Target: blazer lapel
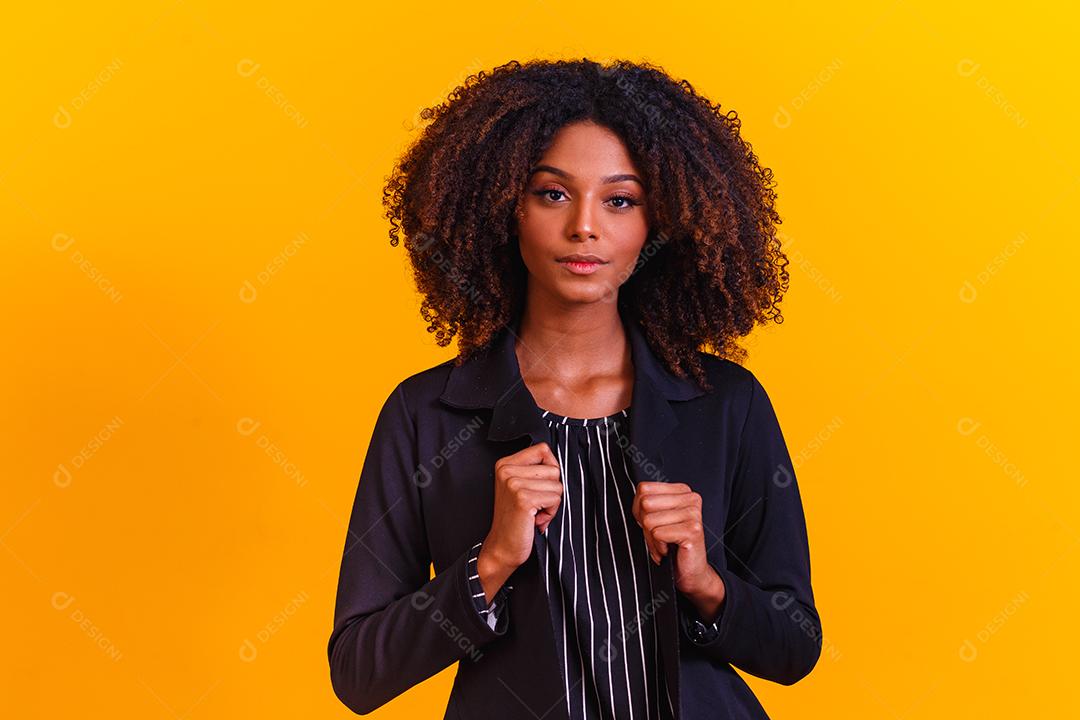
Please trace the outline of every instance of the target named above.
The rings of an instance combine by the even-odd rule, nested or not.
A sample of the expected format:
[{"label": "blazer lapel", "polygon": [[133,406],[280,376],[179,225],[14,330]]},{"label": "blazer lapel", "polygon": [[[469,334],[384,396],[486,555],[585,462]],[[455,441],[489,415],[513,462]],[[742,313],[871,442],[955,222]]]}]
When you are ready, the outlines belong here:
[{"label": "blazer lapel", "polygon": [[[533,397],[522,379],[514,347],[519,325],[515,323],[502,331],[487,350],[462,364],[452,368],[440,400],[454,407],[475,409],[483,407],[492,408],[492,417],[487,436],[488,440],[509,441],[528,436],[531,444],[549,441],[549,431]],[[663,442],[677,427],[679,421],[669,401],[690,399],[704,393],[691,379],[674,376],[653,353],[640,324],[624,319],[634,369],[628,454],[631,477],[635,484],[644,481],[668,481],[662,471],[664,463]],[[658,565],[649,561],[649,573],[663,667],[670,699],[678,718],[680,705],[679,662],[680,631],[672,562],[670,554]],[[546,665],[555,668],[557,661],[552,627],[538,565],[542,535],[537,529],[534,536],[534,551],[530,558],[515,574],[515,595],[522,594],[530,605],[531,617],[548,618],[537,630],[544,636],[536,647],[543,647],[550,660]],[[552,708],[551,697],[562,699],[558,677],[549,677],[547,683],[535,682],[532,698],[521,698],[539,715]],[[528,659],[528,672],[536,673],[535,659]]]},{"label": "blazer lapel", "polygon": [[[633,416],[630,423],[628,456],[630,473],[635,485],[643,481],[668,481],[663,472],[664,461],[663,442],[677,427],[679,421],[668,399],[682,400],[702,394],[701,390],[689,380],[678,378],[661,365],[647,344],[644,334],[636,324],[629,323],[632,358],[635,369],[635,380],[632,395]],[[679,666],[680,634],[672,560],[669,553],[658,565],[648,560],[654,616],[660,641],[660,652],[668,694],[676,719],[681,718],[680,701],[681,694]]]}]

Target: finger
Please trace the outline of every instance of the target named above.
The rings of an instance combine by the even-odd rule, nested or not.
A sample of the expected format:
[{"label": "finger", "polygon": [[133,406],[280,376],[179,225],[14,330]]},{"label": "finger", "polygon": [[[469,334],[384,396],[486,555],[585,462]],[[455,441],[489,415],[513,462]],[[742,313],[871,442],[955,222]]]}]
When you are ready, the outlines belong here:
[{"label": "finger", "polygon": [[667,556],[668,552],[667,543],[655,537],[654,531],[644,530],[646,541],[651,547],[650,552],[655,562],[659,563],[662,558]]},{"label": "finger", "polygon": [[511,477],[506,480],[506,489],[513,495],[530,492],[557,493],[562,494],[563,490],[563,486],[561,482],[557,480],[525,478],[519,477]]},{"label": "finger", "polygon": [[658,540],[669,544],[689,548],[695,544],[701,539],[702,529],[700,523],[693,521],[686,521],[681,523],[666,525],[656,528],[653,532],[654,537]]},{"label": "finger", "polygon": [[533,447],[538,447],[541,454],[542,462],[543,464],[557,467],[559,466],[558,460],[547,443],[542,442]]},{"label": "finger", "polygon": [[666,543],[661,543],[651,538],[651,536],[647,535],[652,546],[650,553],[654,563],[658,565],[667,554],[667,548]]},{"label": "finger", "polygon": [[680,507],[675,509],[648,512],[643,515],[643,528],[650,532],[661,526],[681,523],[683,522],[696,520],[700,522],[700,514],[696,507]]},{"label": "finger", "polygon": [[642,515],[649,512],[687,507],[701,509],[701,496],[697,493],[691,492],[690,493],[656,494],[642,496],[638,503]]},{"label": "finger", "polygon": [[692,492],[692,490],[686,483],[674,483],[654,481],[643,481],[637,484],[637,492],[644,495],[682,494]]},{"label": "finger", "polygon": [[660,547],[660,543],[652,537],[651,533],[642,526],[643,535],[649,555],[653,562],[659,564],[661,558],[666,552]]},{"label": "finger", "polygon": [[[545,519],[541,522],[537,522],[537,526],[541,532],[546,532],[558,511],[561,504],[545,509],[542,514],[546,515]],[[538,518],[542,516],[539,513]]]},{"label": "finger", "polygon": [[649,544],[651,553],[655,562],[659,563],[662,557],[664,557],[667,553],[665,544],[654,538],[651,532],[643,527],[643,531],[647,542]]},{"label": "finger", "polygon": [[545,508],[545,510],[535,516],[534,526],[542,532],[546,532],[548,527],[552,521],[559,507],[553,507],[551,508]]},{"label": "finger", "polygon": [[695,507],[683,507],[678,509],[643,514],[643,526],[645,530],[647,540],[651,540],[660,555],[665,558],[671,551],[670,544],[680,542],[689,542],[695,538],[680,535],[676,538],[670,537],[671,531],[667,530],[659,531],[665,528],[675,527],[692,529],[696,527],[698,532],[703,532],[699,509]]},{"label": "finger", "polygon": [[530,492],[563,493],[563,485],[560,479],[510,476],[501,480],[501,487],[497,481],[496,494],[501,489],[505,491],[504,495],[515,496],[523,492]]},{"label": "finger", "polygon": [[557,467],[553,467],[546,465],[504,465],[497,474],[505,479],[518,478],[529,480],[561,482],[561,472]]},{"label": "finger", "polygon": [[503,457],[496,461],[496,469],[505,464],[518,465],[551,464],[549,461],[555,459],[547,443],[542,442],[534,444],[508,456]]},{"label": "finger", "polygon": [[542,525],[545,527],[549,523],[556,513],[561,504],[561,495],[560,494],[553,503],[544,505],[537,513],[535,516],[536,523],[538,526]]},{"label": "finger", "polygon": [[562,499],[562,494],[554,492],[542,492],[527,491],[519,493],[516,497],[518,508],[529,511],[534,517],[550,508],[552,516]]},{"label": "finger", "polygon": [[632,502],[632,513],[636,517],[640,517],[642,510],[642,504],[645,498],[660,495],[667,495],[661,490],[654,489],[654,486],[663,486],[667,483],[645,482],[640,482],[635,487],[634,496]]},{"label": "finger", "polygon": [[[647,531],[642,523],[644,512],[642,508],[642,503],[645,496],[635,490],[635,494],[632,504],[632,515],[637,523],[642,528],[647,549],[650,556],[654,563],[659,564],[662,555],[662,551],[657,542],[652,539],[651,534]],[[643,483],[639,483],[637,488],[640,488]]]},{"label": "finger", "polygon": [[[672,507],[691,506],[695,504],[700,508],[700,496],[683,483],[669,483],[649,481],[644,481],[637,484],[635,488],[635,496],[632,503],[632,514],[640,525],[644,528],[643,519],[648,510]],[[646,541],[650,548],[650,552],[655,562],[659,562],[659,557],[666,556],[667,548],[659,543],[652,540],[650,534],[646,531]]]}]

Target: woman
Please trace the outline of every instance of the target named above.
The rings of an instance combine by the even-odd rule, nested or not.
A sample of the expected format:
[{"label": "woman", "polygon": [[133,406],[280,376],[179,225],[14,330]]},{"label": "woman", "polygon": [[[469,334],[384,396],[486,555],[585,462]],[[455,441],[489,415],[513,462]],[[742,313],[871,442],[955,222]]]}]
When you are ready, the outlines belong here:
[{"label": "woman", "polygon": [[470,78],[446,102],[422,114],[432,122],[399,162],[383,193],[394,246],[402,230],[423,301],[421,311],[442,346],[459,337],[459,356],[403,380],[387,398],[377,420],[352,510],[328,652],[334,691],[354,712],[367,713],[456,661],[460,663],[445,718],[767,718],[766,713],[735,669],[788,685],[810,673],[821,652],[821,623],[813,599],[805,521],[792,464],[769,397],[754,375],[734,361],[746,355],[735,343],[758,323],[782,319],[776,307],[787,287],[786,259],[778,244],[771,177],[738,134],[739,120],[651,64],[618,62],[605,66],[586,60],[513,62]]}]

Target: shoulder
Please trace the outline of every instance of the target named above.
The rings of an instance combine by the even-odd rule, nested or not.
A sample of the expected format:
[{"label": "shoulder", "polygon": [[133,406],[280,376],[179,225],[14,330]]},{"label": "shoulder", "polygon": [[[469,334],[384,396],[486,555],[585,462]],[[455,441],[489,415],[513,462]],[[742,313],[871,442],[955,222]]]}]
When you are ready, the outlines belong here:
[{"label": "shoulder", "polygon": [[388,382],[383,385],[382,405],[377,411],[375,424],[376,432],[399,434],[411,437],[439,404],[438,398],[441,394],[453,363],[453,358],[425,369],[412,373],[392,385]]},{"label": "shoulder", "polygon": [[707,353],[698,350],[698,355],[707,378],[713,387],[710,395],[741,396],[748,401],[753,393],[761,389],[761,385],[755,374],[749,369],[731,360]]},{"label": "shoulder", "polygon": [[744,428],[748,425],[752,425],[760,419],[768,419],[775,416],[775,410],[769,394],[756,374],[748,368],[731,360],[698,351],[703,367],[712,389],[699,399],[717,412]]},{"label": "shoulder", "polygon": [[417,410],[428,406],[437,400],[444,390],[448,378],[455,362],[454,357],[432,366],[415,372],[400,380],[390,393],[390,397],[398,394],[405,403],[411,414],[415,415]]},{"label": "shoulder", "polygon": [[702,353],[707,376],[713,386],[712,392],[707,394],[711,399],[706,401],[717,415],[726,418],[735,427],[739,427],[739,437],[753,438],[754,443],[784,443],[783,436],[775,405],[759,378],[749,369],[733,361]]}]

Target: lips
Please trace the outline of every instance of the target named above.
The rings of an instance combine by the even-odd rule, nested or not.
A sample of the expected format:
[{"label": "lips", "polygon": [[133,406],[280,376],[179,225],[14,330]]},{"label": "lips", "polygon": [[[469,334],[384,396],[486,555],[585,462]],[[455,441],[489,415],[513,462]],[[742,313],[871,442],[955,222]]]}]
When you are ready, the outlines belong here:
[{"label": "lips", "polygon": [[557,262],[584,263],[606,264],[608,260],[592,254],[581,254],[575,253],[557,258]]},{"label": "lips", "polygon": [[[557,261],[569,271],[576,275],[586,275],[594,272],[608,261],[603,261],[592,256],[567,256],[567,258],[561,258]],[[579,260],[580,257],[590,258],[586,260]]]}]

